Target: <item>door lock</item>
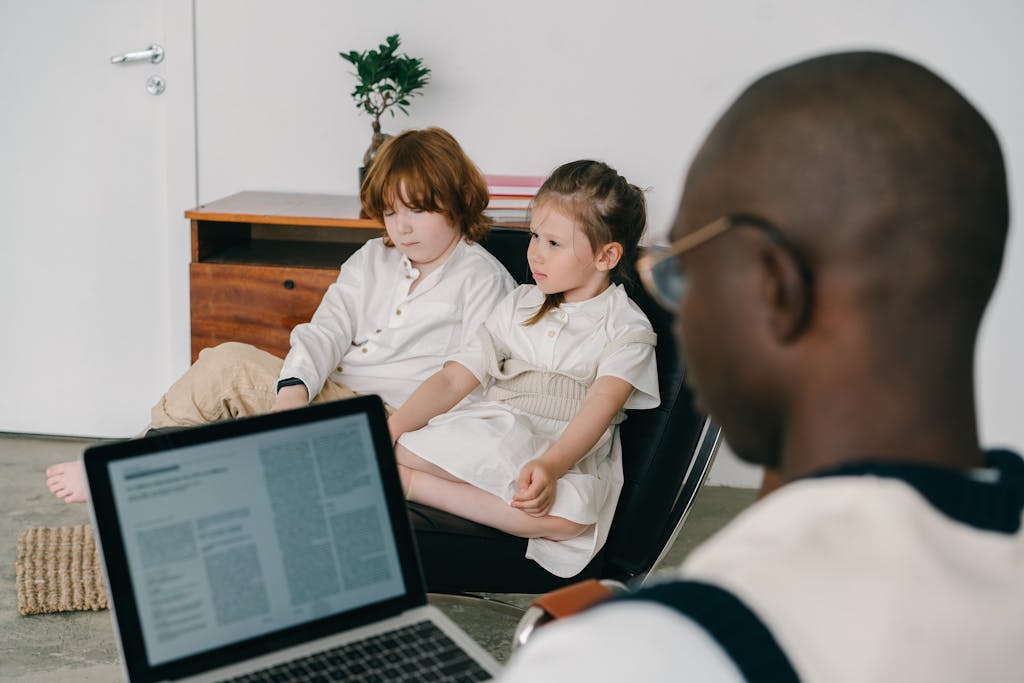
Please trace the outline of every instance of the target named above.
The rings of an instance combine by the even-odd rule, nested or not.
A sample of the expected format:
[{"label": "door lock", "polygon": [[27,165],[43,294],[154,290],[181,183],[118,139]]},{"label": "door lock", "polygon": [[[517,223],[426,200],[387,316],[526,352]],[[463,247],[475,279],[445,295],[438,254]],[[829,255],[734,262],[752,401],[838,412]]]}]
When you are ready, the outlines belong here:
[{"label": "door lock", "polygon": [[146,80],[146,88],[149,93],[153,95],[161,95],[164,91],[166,87],[166,82],[161,76],[153,75]]}]

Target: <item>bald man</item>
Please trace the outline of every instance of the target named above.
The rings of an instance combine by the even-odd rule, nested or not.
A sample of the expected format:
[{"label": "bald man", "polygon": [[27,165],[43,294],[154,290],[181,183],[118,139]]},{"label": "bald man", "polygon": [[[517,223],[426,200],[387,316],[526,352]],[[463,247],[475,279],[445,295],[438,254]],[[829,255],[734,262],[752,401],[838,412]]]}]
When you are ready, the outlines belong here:
[{"label": "bald man", "polygon": [[652,280],[669,299],[675,291],[680,338],[697,402],[718,420],[739,457],[777,470],[783,484],[694,552],[669,581],[545,628],[512,662],[506,681],[653,681],[1024,681],[1024,460],[1009,451],[985,451],[978,445],[972,368],[977,328],[998,276],[1008,224],[1006,179],[999,143],[983,117],[950,85],[919,65],[885,53],[843,53],[811,59],[767,75],[748,88],[715,125],[690,167],[673,233],[675,257],[655,265]]}]

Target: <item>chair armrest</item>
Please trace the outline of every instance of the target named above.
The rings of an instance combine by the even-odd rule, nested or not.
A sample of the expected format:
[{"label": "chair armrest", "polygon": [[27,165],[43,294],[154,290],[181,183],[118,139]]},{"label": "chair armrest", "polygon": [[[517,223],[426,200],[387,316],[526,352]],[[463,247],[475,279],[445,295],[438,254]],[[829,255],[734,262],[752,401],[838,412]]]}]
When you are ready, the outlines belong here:
[{"label": "chair armrest", "polygon": [[620,582],[608,579],[601,580],[589,579],[542,595],[533,601],[518,623],[514,634],[512,647],[513,651],[524,645],[532,636],[537,628],[554,620],[573,615],[608,599],[627,592],[627,587]]}]

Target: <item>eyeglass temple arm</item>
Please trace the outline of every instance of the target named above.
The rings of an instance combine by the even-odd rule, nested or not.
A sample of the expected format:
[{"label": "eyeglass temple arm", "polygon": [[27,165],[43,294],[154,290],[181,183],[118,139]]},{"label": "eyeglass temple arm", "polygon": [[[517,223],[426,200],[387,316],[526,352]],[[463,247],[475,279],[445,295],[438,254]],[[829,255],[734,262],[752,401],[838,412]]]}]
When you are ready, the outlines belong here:
[{"label": "eyeglass temple arm", "polygon": [[668,254],[675,256],[690,250],[703,243],[719,235],[732,227],[732,221],[727,217],[723,217],[673,242],[669,247]]}]

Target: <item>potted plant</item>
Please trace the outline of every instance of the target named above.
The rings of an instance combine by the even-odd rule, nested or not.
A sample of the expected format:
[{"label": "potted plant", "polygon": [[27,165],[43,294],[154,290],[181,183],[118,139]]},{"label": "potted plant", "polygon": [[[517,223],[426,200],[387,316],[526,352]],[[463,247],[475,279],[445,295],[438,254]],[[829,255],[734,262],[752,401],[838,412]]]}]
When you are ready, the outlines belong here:
[{"label": "potted plant", "polygon": [[363,167],[360,171],[360,182],[381,144],[390,136],[381,132],[380,120],[382,115],[389,110],[394,117],[394,107],[408,114],[409,98],[418,93],[429,81],[430,69],[424,66],[421,59],[397,53],[400,42],[399,34],[389,35],[377,50],[339,52],[340,56],[356,68],[357,85],[351,94],[357,107],[372,116],[373,137],[363,159]]}]

